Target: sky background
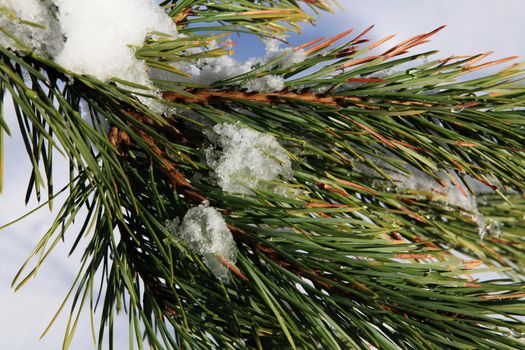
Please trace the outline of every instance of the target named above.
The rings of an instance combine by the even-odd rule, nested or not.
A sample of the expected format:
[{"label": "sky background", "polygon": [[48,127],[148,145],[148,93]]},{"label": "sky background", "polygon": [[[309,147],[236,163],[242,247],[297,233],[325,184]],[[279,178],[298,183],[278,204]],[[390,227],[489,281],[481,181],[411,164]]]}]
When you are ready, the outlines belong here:
[{"label": "sky background", "polygon": [[[494,59],[514,55],[525,56],[525,22],[522,18],[525,11],[525,0],[516,0],[340,0],[346,11],[333,15],[323,14],[315,27],[305,27],[302,37],[294,36],[290,41],[295,45],[322,36],[332,36],[352,27],[358,32],[373,24],[377,25],[368,38],[377,40],[389,34],[398,34],[395,40],[400,41],[416,34],[427,32],[443,24],[449,25],[446,29],[433,38],[432,42],[414,52],[421,52],[436,49],[440,50],[440,55],[444,57],[454,54],[474,54],[494,50]],[[60,305],[78,271],[81,250],[71,257],[66,257],[74,235],[67,236],[65,244],[60,243],[36,277],[15,294],[10,286],[12,279],[50,223],[52,216],[44,209],[12,227],[0,231],[0,342],[2,348],[14,350],[22,349],[53,350],[61,348],[62,340],[67,321],[68,307],[43,341],[39,336]],[[14,135],[6,139],[5,152],[4,191],[0,196],[0,226],[25,213],[24,199],[30,168],[26,155],[15,125],[14,118],[7,105],[7,117]],[[72,349],[94,349],[88,320],[85,316],[80,322]],[[115,334],[115,349],[127,348],[127,320],[123,316],[118,322]],[[238,57],[249,57],[262,46],[253,42],[253,40],[237,40]],[[63,183],[68,166],[62,161],[55,169],[57,176],[55,183]],[[31,203],[28,208],[33,208],[36,203]]]}]

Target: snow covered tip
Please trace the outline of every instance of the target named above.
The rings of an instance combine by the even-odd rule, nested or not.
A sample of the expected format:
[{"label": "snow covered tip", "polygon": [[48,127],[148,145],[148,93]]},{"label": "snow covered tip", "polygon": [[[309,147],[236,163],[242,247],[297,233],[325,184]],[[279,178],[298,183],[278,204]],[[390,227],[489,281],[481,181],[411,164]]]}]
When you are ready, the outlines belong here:
[{"label": "snow covered tip", "polygon": [[247,194],[253,194],[253,190],[258,188],[271,191],[285,196],[288,189],[283,184],[276,181],[280,176],[289,179],[292,175],[291,161],[287,154],[274,137],[236,124],[225,123],[215,125],[212,130],[206,133],[209,139],[217,148],[210,147],[206,151],[207,164],[214,170],[218,183],[225,192]]},{"label": "snow covered tip", "polygon": [[195,253],[201,255],[205,264],[217,278],[225,283],[229,281],[230,276],[229,269],[226,265],[232,265],[236,262],[237,248],[232,235],[225,222],[223,217],[216,209],[205,204],[189,209],[180,223],[178,219],[166,222],[167,229],[173,234],[173,238],[185,245]]}]

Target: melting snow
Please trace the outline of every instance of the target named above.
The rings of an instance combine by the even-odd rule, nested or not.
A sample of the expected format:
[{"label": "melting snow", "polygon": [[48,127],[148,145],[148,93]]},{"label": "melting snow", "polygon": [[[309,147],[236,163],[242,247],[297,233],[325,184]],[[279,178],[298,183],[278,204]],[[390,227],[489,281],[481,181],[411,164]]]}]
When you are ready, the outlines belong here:
[{"label": "melting snow", "polygon": [[292,173],[290,158],[274,137],[236,124],[225,124],[214,125],[213,132],[206,133],[210,140],[218,147],[206,149],[207,164],[214,170],[218,183],[224,191],[234,193],[253,194],[252,190],[258,188],[272,191],[281,195],[287,194],[283,183],[276,183],[279,177],[290,178]]},{"label": "melting snow", "polygon": [[273,92],[280,91],[284,89],[285,85],[284,77],[280,75],[267,75],[262,77],[248,80],[244,85],[244,86],[248,92]]},{"label": "melting snow", "polygon": [[166,223],[167,229],[173,234],[175,239],[188,246],[193,252],[202,256],[204,262],[216,277],[224,282],[228,282],[230,277],[229,270],[219,259],[223,258],[229,263],[234,264],[236,260],[237,249],[233,237],[222,216],[215,208],[203,204],[188,210],[181,223],[176,219]]}]

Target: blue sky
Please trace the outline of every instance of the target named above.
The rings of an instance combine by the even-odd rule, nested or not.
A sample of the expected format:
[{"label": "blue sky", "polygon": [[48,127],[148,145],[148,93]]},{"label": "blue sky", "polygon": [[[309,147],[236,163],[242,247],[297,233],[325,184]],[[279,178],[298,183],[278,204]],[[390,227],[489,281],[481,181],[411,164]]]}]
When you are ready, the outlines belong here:
[{"label": "blue sky", "polygon": [[[320,36],[331,36],[350,28],[360,31],[372,24],[377,25],[369,37],[377,39],[397,32],[399,41],[410,36],[428,31],[446,23],[448,27],[420,50],[440,49],[443,57],[453,54],[473,54],[493,50],[495,59],[512,55],[525,56],[525,22],[522,18],[525,8],[523,0],[339,0],[346,8],[345,12],[333,15],[324,14],[315,27],[305,27],[303,37],[292,37],[290,41],[295,44],[305,42]],[[13,227],[0,232],[0,341],[4,348],[16,350],[28,348],[50,350],[60,348],[66,321],[67,310],[51,331],[42,341],[38,340],[40,334],[59,306],[77,272],[79,258],[78,254],[68,259],[67,249],[71,240],[59,246],[34,280],[30,281],[22,290],[14,294],[10,287],[11,280],[49,223],[49,211],[43,210]],[[20,138],[16,136],[6,140],[5,191],[0,197],[0,226],[26,211],[23,201],[30,168],[26,161]],[[93,349],[88,320],[84,318],[79,325],[73,349]],[[249,57],[263,45],[255,44],[253,40],[238,40],[237,50],[239,57]],[[122,318],[116,331],[116,350],[127,347],[126,318]],[[59,173],[66,174],[67,167],[63,163],[55,169]],[[8,114],[8,118],[15,131],[13,116]]]}]

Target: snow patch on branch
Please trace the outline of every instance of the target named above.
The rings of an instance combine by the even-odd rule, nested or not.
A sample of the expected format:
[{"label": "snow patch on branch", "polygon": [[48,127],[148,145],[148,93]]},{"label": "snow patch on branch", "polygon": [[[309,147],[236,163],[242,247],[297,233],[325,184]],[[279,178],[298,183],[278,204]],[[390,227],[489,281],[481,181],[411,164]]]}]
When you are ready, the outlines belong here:
[{"label": "snow patch on branch", "polygon": [[[266,52],[264,57],[261,59],[252,58],[246,63],[250,64],[252,69],[268,64],[275,61],[275,66],[271,69],[285,69],[302,62],[306,59],[306,54],[304,50],[295,51],[290,48],[283,49],[280,47],[281,43],[278,39],[270,39],[265,41]],[[267,75],[257,78],[253,78],[246,81],[241,85],[249,92],[273,92],[282,91],[285,86],[285,80],[283,75]]]},{"label": "snow patch on branch", "polygon": [[114,77],[147,86],[151,85],[147,75],[145,63],[135,58],[135,48],[141,46],[150,32],[157,31],[176,36],[176,30],[171,20],[153,0],[94,0],[86,1],[64,0],[54,0],[59,9],[59,19],[62,30],[66,38],[63,50],[55,57],[57,63],[76,73],[93,75],[104,82]]},{"label": "snow patch on branch", "polygon": [[178,218],[172,221],[168,221],[166,224],[167,229],[172,233],[174,239],[184,244],[195,253],[200,255],[206,265],[217,278],[224,282],[228,282],[230,277],[229,269],[220,260],[233,264],[236,262],[237,248],[232,235],[225,222],[223,217],[216,209],[205,204],[190,208],[185,215],[181,223]]},{"label": "snow patch on branch", "polygon": [[275,92],[280,91],[284,89],[285,85],[284,77],[281,75],[267,75],[262,77],[258,78],[251,79],[244,83],[244,88],[246,88],[247,92]]},{"label": "snow patch on branch", "polygon": [[[116,78],[151,88],[152,84],[148,76],[146,64],[135,57],[135,51],[152,32],[161,32],[173,36],[177,35],[176,28],[171,19],[153,0],[92,0],[88,1],[70,0],[0,0],[0,25],[4,26],[22,41],[30,45],[36,52],[53,58],[58,64],[75,73],[90,75],[104,81]],[[0,42],[4,46],[15,48],[13,40],[2,36]],[[39,27],[22,24],[20,20],[35,22]]]},{"label": "snow patch on branch", "polygon": [[251,70],[271,63],[273,69],[285,69],[302,62],[307,58],[305,51],[301,49],[296,51],[292,48],[289,47],[285,48],[281,48],[282,41],[275,39],[264,40],[265,48],[265,53],[263,57],[252,57],[242,64],[250,67]]},{"label": "snow patch on branch", "polygon": [[241,63],[227,55],[214,58],[203,58],[198,60],[196,66],[198,70],[196,74],[193,75],[192,80],[204,84],[211,84],[217,81],[225,80],[241,74],[249,72],[252,68],[249,63]]},{"label": "snow patch on branch", "polygon": [[288,196],[292,194],[282,181],[278,181],[279,177],[289,179],[292,175],[291,161],[286,152],[273,136],[266,134],[235,124],[216,124],[211,132],[207,132],[207,136],[216,148],[211,147],[206,150],[207,163],[214,171],[219,185],[225,192],[247,194],[253,194],[253,190],[258,189],[270,191],[280,195]]},{"label": "snow patch on branch", "polygon": [[[173,81],[188,81],[203,84],[212,84],[216,82],[233,78],[249,72],[262,66],[272,63],[268,69],[277,70],[284,69],[304,61],[306,58],[306,54],[304,50],[299,50],[295,51],[290,48],[280,48],[281,42],[275,39],[265,40],[266,51],[264,56],[260,58],[251,58],[244,62],[241,62],[227,55],[217,57],[203,58],[199,59],[194,63],[185,62],[179,63],[175,63],[173,67],[191,74],[191,78],[186,78],[178,76],[168,72],[157,70],[152,70],[150,76],[154,79]],[[284,90],[284,76],[271,74],[238,82],[236,82],[239,86],[248,90],[248,92],[274,92]],[[211,42],[207,47],[210,51],[219,47],[216,42]],[[202,52],[193,48],[191,54]]]},{"label": "snow patch on branch", "polygon": [[370,166],[356,161],[358,170],[362,175],[374,178],[372,185],[381,187],[388,191],[406,191],[411,194],[419,195],[420,194],[432,201],[437,201],[443,204],[444,209],[451,211],[459,209],[461,214],[477,225],[480,238],[481,240],[488,234],[499,236],[504,223],[489,217],[485,217],[479,209],[478,202],[482,205],[486,205],[483,200],[478,200],[478,195],[493,193],[494,190],[489,186],[469,176],[464,176],[460,178],[452,173],[448,174],[443,171],[438,172],[437,174],[441,184],[434,178],[428,175],[422,171],[408,164],[403,164],[407,172],[403,172],[396,167],[378,158],[371,156],[369,159],[384,171],[394,182],[394,188],[388,184],[387,186],[382,174],[381,174]]}]

